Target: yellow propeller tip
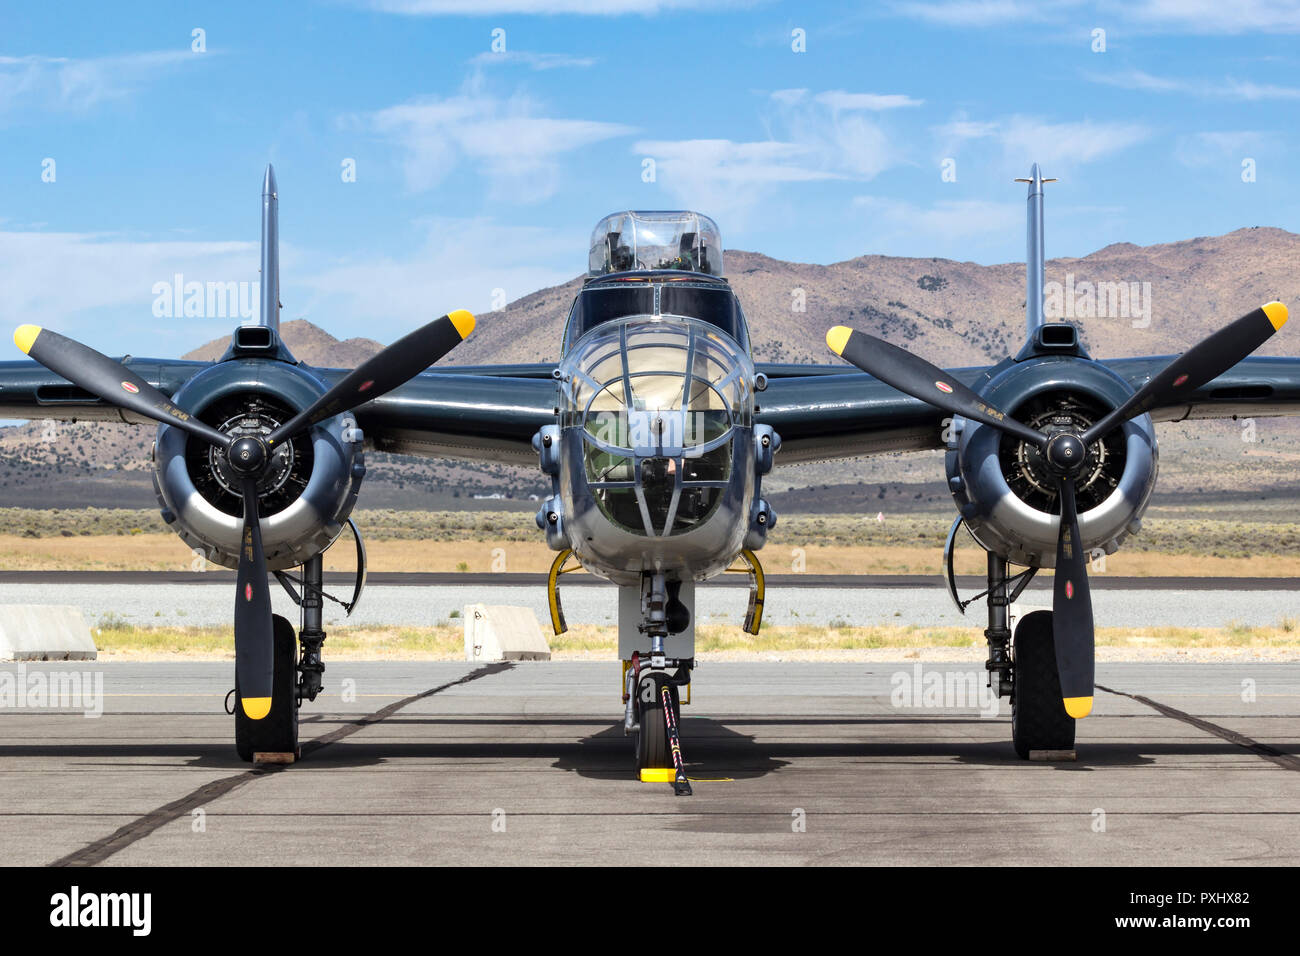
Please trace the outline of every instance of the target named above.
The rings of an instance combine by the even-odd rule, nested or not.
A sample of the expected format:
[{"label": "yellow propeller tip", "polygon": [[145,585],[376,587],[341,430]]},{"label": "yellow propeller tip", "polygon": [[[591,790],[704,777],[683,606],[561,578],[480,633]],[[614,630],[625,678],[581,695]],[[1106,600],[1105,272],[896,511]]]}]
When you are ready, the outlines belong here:
[{"label": "yellow propeller tip", "polygon": [[39,326],[29,324],[25,324],[16,329],[14,335],[14,342],[19,349],[28,355],[37,337],[42,330]]},{"label": "yellow propeller tip", "polygon": [[271,697],[248,698],[246,697],[242,699],[242,706],[245,713],[248,718],[254,720],[259,720],[265,718],[270,712],[272,701]]},{"label": "yellow propeller tip", "polygon": [[826,341],[829,348],[837,355],[842,355],[846,347],[853,330],[844,326],[836,326],[829,330],[826,335]]},{"label": "yellow propeller tip", "polygon": [[1084,697],[1080,697],[1062,698],[1067,714],[1074,719],[1081,719],[1087,717],[1091,712],[1093,701],[1093,696],[1088,696]]},{"label": "yellow propeller tip", "polygon": [[1261,307],[1275,330],[1279,330],[1288,321],[1289,315],[1287,307],[1279,301],[1273,301]]},{"label": "yellow propeller tip", "polygon": [[449,313],[448,317],[463,340],[467,338],[473,331],[475,327],[475,318],[473,314],[466,310],[456,310]]}]

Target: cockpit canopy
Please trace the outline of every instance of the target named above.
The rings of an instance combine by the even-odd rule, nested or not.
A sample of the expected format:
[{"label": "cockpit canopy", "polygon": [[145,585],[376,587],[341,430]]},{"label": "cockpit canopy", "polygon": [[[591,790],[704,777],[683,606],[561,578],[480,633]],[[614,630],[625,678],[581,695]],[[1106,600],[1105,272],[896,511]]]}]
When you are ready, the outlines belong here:
[{"label": "cockpit canopy", "polygon": [[589,277],[635,271],[678,270],[719,276],[723,274],[722,246],[717,225],[709,217],[689,211],[625,211],[608,215],[598,223],[592,235],[589,257]]}]

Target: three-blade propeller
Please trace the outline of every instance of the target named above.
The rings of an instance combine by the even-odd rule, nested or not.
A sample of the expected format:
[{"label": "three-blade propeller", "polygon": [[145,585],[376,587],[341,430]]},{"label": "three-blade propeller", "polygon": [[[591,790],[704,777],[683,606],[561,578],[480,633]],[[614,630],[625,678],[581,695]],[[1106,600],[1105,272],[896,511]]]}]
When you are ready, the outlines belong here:
[{"label": "three-blade propeller", "polygon": [[1080,434],[1067,431],[1047,434],[1016,421],[945,371],[912,354],[878,338],[841,325],[827,332],[827,346],[859,369],[909,395],[942,410],[994,427],[1040,449],[1051,473],[1056,477],[1061,504],[1053,595],[1053,634],[1064,707],[1071,717],[1083,718],[1091,711],[1094,686],[1094,626],[1087,570],[1087,557],[1080,534],[1076,497],[1076,481],[1086,465],[1089,448],[1116,428],[1158,406],[1171,404],[1217,377],[1256,350],[1288,320],[1287,308],[1280,302],[1271,302],[1226,325],[1178,357],[1121,405]]},{"label": "three-blade propeller", "polygon": [[263,438],[255,436],[230,437],[196,418],[122,364],[63,335],[32,325],[23,325],[14,332],[15,345],[45,367],[110,404],[179,428],[221,450],[239,480],[243,502],[243,525],[238,567],[234,622],[237,682],[245,715],[260,720],[271,711],[274,668],[272,615],[267,570],[258,509],[258,483],[271,466],[272,450],[321,421],[392,391],[440,359],[472,332],[476,320],[467,310],[456,310],[412,332],[362,363],[307,407]]}]

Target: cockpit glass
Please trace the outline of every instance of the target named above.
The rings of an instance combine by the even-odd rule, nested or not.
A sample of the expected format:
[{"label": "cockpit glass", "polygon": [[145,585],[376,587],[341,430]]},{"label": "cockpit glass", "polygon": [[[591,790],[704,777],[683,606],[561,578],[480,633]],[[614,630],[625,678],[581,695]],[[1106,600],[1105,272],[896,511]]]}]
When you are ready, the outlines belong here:
[{"label": "cockpit glass", "polygon": [[711,286],[665,284],[661,290],[659,309],[660,314],[695,318],[721,329],[732,338],[744,344],[738,303],[730,289]]},{"label": "cockpit glass", "polygon": [[699,320],[666,322],[649,315],[605,324],[562,362],[562,425],[582,430],[586,484],[606,518],[631,533],[655,536],[684,534],[709,518],[717,508],[732,476],[732,430],[752,426],[751,366],[736,344]]},{"label": "cockpit glass", "polygon": [[719,276],[723,274],[722,248],[718,226],[709,217],[688,211],[625,211],[606,216],[593,230],[589,254],[589,276],[594,277],[623,272],[666,270],[677,270]]}]

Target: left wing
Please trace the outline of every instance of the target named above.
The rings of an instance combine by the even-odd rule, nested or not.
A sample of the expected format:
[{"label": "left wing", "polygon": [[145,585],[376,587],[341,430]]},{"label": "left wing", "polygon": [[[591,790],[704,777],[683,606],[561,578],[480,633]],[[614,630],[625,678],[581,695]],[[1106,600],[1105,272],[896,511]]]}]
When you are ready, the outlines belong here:
[{"label": "left wing", "polygon": [[[357,421],[376,450],[420,456],[460,458],[518,464],[536,463],[530,440],[539,427],[555,420],[556,384],[549,365],[453,366],[422,373],[398,388],[356,410]],[[106,403],[32,361],[0,362],[0,419],[98,420],[139,424],[153,422]],[[125,357],[121,363],[170,398],[187,380],[213,363],[177,360]],[[349,373],[348,369],[311,369],[330,386]]]}]

